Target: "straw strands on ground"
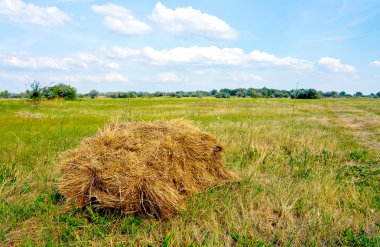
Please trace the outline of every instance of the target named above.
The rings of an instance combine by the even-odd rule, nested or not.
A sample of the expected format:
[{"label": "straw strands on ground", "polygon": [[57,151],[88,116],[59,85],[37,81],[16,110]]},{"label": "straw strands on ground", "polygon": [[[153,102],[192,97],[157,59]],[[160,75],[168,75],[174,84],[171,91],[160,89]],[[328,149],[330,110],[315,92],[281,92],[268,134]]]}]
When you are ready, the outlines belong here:
[{"label": "straw strands on ground", "polygon": [[68,206],[74,203],[78,207],[90,206],[94,208],[109,210],[115,210],[126,214],[135,213],[160,218],[165,218],[185,208],[188,198],[192,195],[227,182],[239,180],[237,176],[222,165],[221,160],[222,147],[214,137],[194,127],[189,122],[179,120],[144,123],[113,123],[105,128],[93,137],[84,140],[76,149],[66,152],[63,156],[60,164],[61,172],[60,190],[66,197]]}]

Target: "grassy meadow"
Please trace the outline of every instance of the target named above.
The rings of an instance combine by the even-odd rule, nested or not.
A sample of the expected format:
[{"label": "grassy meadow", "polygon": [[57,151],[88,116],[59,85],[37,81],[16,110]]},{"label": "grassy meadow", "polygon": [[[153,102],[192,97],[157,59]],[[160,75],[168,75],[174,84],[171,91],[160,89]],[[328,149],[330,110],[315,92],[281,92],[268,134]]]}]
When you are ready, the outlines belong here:
[{"label": "grassy meadow", "polygon": [[[380,246],[380,99],[357,98],[353,99],[292,100],[280,99],[150,98],[146,99],[89,99],[70,101],[42,101],[39,106],[32,106],[28,100],[0,100],[0,246],[180,246],[314,246]],[[217,137],[225,148],[223,159],[225,165],[242,177],[242,181],[213,189],[195,196],[190,200],[186,210],[167,220],[158,220],[131,215],[127,216],[98,214],[89,208],[64,211],[62,205],[64,201],[57,189],[59,170],[57,166],[61,152],[76,147],[82,139],[93,135],[111,121],[150,121],[179,118],[190,120],[193,124]]]}]

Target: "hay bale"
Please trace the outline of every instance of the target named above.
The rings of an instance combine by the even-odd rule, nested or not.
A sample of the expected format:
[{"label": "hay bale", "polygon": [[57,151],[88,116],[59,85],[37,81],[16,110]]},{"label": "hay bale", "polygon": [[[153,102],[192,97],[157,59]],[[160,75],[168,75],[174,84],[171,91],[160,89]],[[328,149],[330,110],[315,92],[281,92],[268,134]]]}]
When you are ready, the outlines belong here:
[{"label": "hay bale", "polygon": [[66,197],[69,205],[73,203],[78,207],[89,205],[95,208],[110,210],[116,210],[126,214],[134,213],[161,218],[166,218],[176,212],[184,209],[187,201],[190,196],[226,182],[238,180],[237,176],[222,166],[221,159],[222,148],[215,138],[210,135],[195,128],[185,121],[176,120],[163,122],[145,123],[114,123],[107,127],[92,138],[85,139],[76,149],[66,152],[63,156],[60,165],[62,175],[59,188]]}]

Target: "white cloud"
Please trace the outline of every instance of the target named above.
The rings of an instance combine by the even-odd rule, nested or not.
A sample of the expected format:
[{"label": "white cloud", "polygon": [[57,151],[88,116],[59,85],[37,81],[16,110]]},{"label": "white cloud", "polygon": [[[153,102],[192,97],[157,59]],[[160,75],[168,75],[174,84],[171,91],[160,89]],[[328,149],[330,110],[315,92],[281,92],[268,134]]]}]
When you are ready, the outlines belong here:
[{"label": "white cloud", "polygon": [[377,61],[373,61],[371,64],[375,66],[380,67],[380,61],[376,60]]},{"label": "white cloud", "polygon": [[262,65],[275,66],[283,66],[298,69],[312,69],[314,66],[313,62],[305,60],[289,57],[280,58],[268,53],[259,51],[253,51],[249,53],[245,53],[241,48],[220,48],[213,46],[204,47],[196,46],[190,47],[178,47],[170,49],[166,49],[158,50],[151,47],[146,47],[141,50],[136,50],[127,48],[113,47],[110,49],[102,49],[108,56],[120,58],[132,58],[135,60],[144,60],[153,64],[165,65],[170,64],[183,64],[206,65],[233,65],[240,66],[254,63],[258,63]]},{"label": "white cloud", "polygon": [[231,80],[242,81],[249,81],[247,82],[256,81],[261,81],[262,79],[263,78],[253,73],[243,73],[231,72],[227,74],[228,78],[233,79]]},{"label": "white cloud", "polygon": [[158,81],[165,82],[172,82],[179,81],[179,80],[178,76],[174,73],[170,72],[163,72],[165,73],[161,73],[157,74],[157,77]]},{"label": "white cloud", "polygon": [[106,81],[115,82],[128,82],[128,78],[122,75],[123,74],[115,73],[110,73],[106,75],[105,74],[104,78]]},{"label": "white cloud", "polygon": [[91,65],[98,67],[96,68],[117,69],[121,66],[116,62],[100,56],[90,53],[85,53],[81,52],[72,57],[60,58],[46,57],[30,56],[23,54],[17,54],[8,56],[4,56],[0,57],[0,65],[8,66],[13,67],[24,69],[30,69],[35,70],[48,69],[61,70],[68,71],[85,69],[85,70],[89,69]]},{"label": "white cloud", "polygon": [[115,46],[108,48],[104,46],[102,46],[99,51],[103,53],[108,57],[113,58],[126,58],[135,57],[139,55],[140,55],[140,51],[138,50],[128,48],[124,48],[116,46]]},{"label": "white cloud", "polygon": [[196,75],[203,75],[207,73],[207,71],[205,70],[193,70],[192,73]]},{"label": "white cloud", "polygon": [[89,66],[89,64],[93,64],[97,65],[101,67],[112,69],[116,69],[120,68],[120,65],[118,63],[109,60],[100,56],[98,56],[92,53],[88,53],[80,52],[75,57],[75,59],[82,67],[87,69]]},{"label": "white cloud", "polygon": [[15,22],[22,23],[28,23],[49,26],[59,25],[71,20],[69,16],[62,11],[56,7],[40,7],[35,5],[31,3],[28,4],[20,0],[0,0],[0,15],[4,16]]},{"label": "white cloud", "polygon": [[28,76],[30,75],[20,74],[12,73],[0,72],[0,79],[1,77],[2,81],[6,81],[10,82],[14,81],[23,82],[27,82],[32,81],[32,77]]},{"label": "white cloud", "polygon": [[119,69],[120,67],[120,65],[118,63],[114,62],[107,62],[105,65],[105,67],[112,69]]},{"label": "white cloud", "polygon": [[238,65],[244,63],[244,51],[239,48],[218,48],[213,46],[207,47],[191,46],[193,47],[178,47],[171,49],[156,50],[156,49],[150,47],[146,47],[142,49],[141,54],[152,63],[160,64],[175,63],[188,63],[211,64]]},{"label": "white cloud", "polygon": [[255,50],[256,51],[252,51],[249,55],[249,60],[253,61],[275,65],[284,66],[288,66],[293,67],[299,69],[309,69],[313,68],[313,63],[309,61],[295,58],[287,56],[288,57],[279,58],[273,55],[268,53]]},{"label": "white cloud", "polygon": [[138,20],[133,16],[129,10],[124,7],[109,3],[105,5],[93,5],[92,8],[95,13],[100,14],[105,16],[103,20],[103,24],[111,30],[120,34],[125,35],[138,35],[145,34],[151,31],[151,27],[142,21]]},{"label": "white cloud", "polygon": [[355,67],[351,65],[344,64],[338,59],[333,58],[329,57],[322,57],[318,62],[319,65],[328,70],[334,72],[350,73],[354,73],[357,71]]},{"label": "white cloud", "polygon": [[76,62],[71,58],[57,59],[49,57],[22,57],[13,56],[4,59],[0,62],[4,65],[14,67],[29,69],[42,69],[46,68],[51,69],[68,70],[69,65],[70,65]]},{"label": "white cloud", "polygon": [[157,2],[151,15],[151,19],[155,21],[156,23],[161,24],[164,29],[169,32],[174,34],[187,36],[192,35],[201,36],[209,39],[224,40],[231,40],[237,38],[237,32],[228,24],[224,21],[215,16],[209,14],[203,13],[199,10],[194,9],[190,7],[172,9],[165,7],[161,2]]}]

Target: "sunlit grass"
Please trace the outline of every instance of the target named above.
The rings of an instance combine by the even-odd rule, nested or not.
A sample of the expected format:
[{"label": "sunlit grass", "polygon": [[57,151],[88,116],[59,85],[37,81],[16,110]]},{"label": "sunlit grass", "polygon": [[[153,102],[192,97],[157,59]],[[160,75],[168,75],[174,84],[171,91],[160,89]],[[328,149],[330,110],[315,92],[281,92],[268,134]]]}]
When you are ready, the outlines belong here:
[{"label": "sunlit grass", "polygon": [[[127,245],[204,245],[213,246],[238,244],[243,246],[268,245],[379,245],[379,152],[367,146],[351,132],[356,130],[340,124],[340,112],[349,113],[370,125],[375,137],[378,126],[375,117],[379,115],[380,101],[376,99],[339,99],[305,100],[275,99],[153,98],[149,99],[113,100],[107,99],[68,101],[43,101],[37,108],[22,100],[0,100],[0,240],[3,245],[77,245],[82,246]],[[56,164],[61,152],[77,146],[84,137],[92,135],[109,122],[115,119],[126,121],[151,121],[178,118],[188,119],[202,129],[215,135],[225,147],[223,162],[243,178],[243,182],[217,188],[195,196],[190,201],[187,210],[168,220],[159,221],[135,216],[100,215],[90,209],[62,212],[62,199],[56,189],[59,173]]]}]

